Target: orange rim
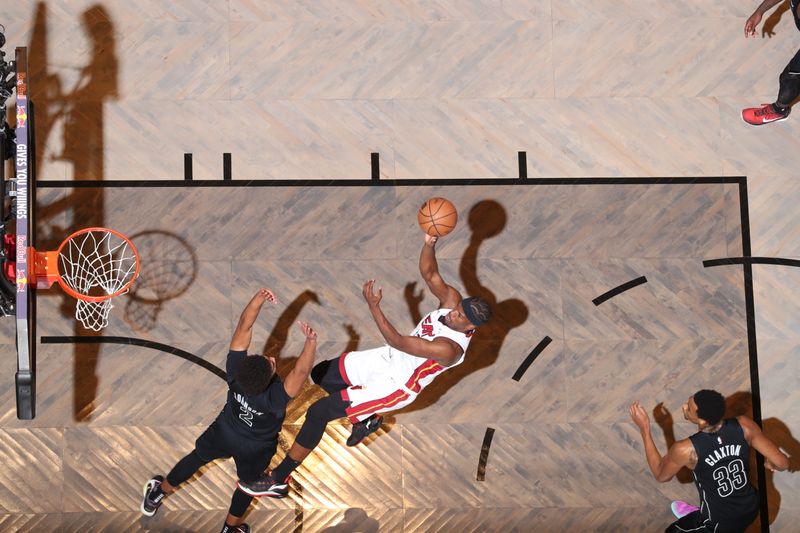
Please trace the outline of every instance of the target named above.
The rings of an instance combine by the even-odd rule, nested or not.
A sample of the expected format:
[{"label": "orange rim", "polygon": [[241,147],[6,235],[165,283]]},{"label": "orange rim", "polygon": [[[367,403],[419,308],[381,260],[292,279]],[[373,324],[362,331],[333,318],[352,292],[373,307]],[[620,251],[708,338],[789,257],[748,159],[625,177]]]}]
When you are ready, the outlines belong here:
[{"label": "orange rim", "polygon": [[138,251],[131,240],[123,234],[113,229],[102,227],[89,227],[77,231],[66,237],[59,247],[56,253],[60,256],[62,250],[67,243],[74,238],[82,234],[93,232],[103,232],[112,234],[126,242],[135,255],[135,270],[130,280],[126,283],[118,290],[113,293],[102,296],[92,296],[83,294],[76,291],[63,279],[59,267],[58,278],[59,284],[66,293],[77,299],[89,302],[101,302],[117,296],[127,291],[138,276],[140,268],[140,261]]}]

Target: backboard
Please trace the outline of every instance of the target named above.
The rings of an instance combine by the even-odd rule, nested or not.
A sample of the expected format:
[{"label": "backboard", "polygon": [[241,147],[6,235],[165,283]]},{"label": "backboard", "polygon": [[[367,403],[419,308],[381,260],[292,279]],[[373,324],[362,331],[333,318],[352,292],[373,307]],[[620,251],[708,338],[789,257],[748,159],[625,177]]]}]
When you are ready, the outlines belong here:
[{"label": "backboard", "polygon": [[36,332],[34,286],[30,283],[29,260],[30,248],[35,245],[34,191],[34,161],[32,144],[33,114],[32,105],[29,99],[30,92],[27,63],[27,49],[17,47],[16,52],[16,152],[13,160],[15,192],[12,208],[15,220],[16,286],[16,322],[18,362],[15,379],[16,385],[17,417],[21,419],[32,419],[35,415],[35,355],[36,349],[35,336]]}]

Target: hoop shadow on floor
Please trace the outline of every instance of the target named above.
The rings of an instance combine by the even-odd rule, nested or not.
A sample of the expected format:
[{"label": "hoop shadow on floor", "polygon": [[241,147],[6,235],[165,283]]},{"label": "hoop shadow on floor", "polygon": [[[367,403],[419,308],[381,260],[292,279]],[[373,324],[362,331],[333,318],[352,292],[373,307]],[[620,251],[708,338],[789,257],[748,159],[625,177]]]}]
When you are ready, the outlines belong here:
[{"label": "hoop shadow on floor", "polygon": [[165,302],[179,297],[185,293],[197,278],[198,262],[194,249],[181,237],[166,231],[158,230],[145,230],[129,236],[139,252],[140,262],[140,275],[126,296],[124,319],[135,329],[142,332],[148,332],[155,328],[160,313]]}]

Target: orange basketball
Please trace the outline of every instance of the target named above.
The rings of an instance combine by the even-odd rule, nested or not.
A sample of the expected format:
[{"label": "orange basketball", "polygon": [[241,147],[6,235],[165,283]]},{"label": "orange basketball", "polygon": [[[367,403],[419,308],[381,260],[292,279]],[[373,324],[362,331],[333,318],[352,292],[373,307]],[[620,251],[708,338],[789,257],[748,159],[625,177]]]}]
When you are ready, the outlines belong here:
[{"label": "orange basketball", "polygon": [[450,233],[456,227],[458,215],[455,207],[449,200],[439,197],[435,197],[429,199],[423,204],[418,213],[418,222],[423,231],[432,236],[444,236]]}]

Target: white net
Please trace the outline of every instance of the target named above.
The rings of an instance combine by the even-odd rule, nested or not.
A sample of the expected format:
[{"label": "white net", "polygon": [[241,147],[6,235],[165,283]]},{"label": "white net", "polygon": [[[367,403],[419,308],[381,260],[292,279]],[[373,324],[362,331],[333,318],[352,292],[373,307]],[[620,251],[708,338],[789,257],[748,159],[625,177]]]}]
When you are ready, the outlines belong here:
[{"label": "white net", "polygon": [[82,323],[84,327],[95,331],[99,331],[107,326],[109,322],[109,317],[110,311],[113,307],[112,300],[108,299],[101,302],[93,302],[81,300],[77,300],[76,305],[76,318]]},{"label": "white net", "polygon": [[99,331],[107,326],[109,314],[112,308],[111,295],[117,296],[124,293],[136,275],[138,261],[137,254],[128,240],[107,230],[99,229],[93,229],[73,235],[59,250],[59,271],[62,285],[66,285],[79,295],[102,300],[96,301],[78,299],[76,310],[76,318],[88,329]]}]

